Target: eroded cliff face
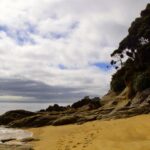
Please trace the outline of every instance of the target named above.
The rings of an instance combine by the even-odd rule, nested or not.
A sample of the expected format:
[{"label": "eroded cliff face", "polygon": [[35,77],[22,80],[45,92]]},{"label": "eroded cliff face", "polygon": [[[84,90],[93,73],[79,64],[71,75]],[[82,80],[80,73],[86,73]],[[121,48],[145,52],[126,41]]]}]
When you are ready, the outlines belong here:
[{"label": "eroded cliff face", "polygon": [[149,105],[150,103],[150,88],[148,88],[141,92],[137,92],[135,96],[131,98],[128,97],[129,88],[127,87],[119,94],[114,93],[116,92],[110,91],[109,92],[109,93],[102,97],[101,103],[103,108],[114,108],[115,110],[126,107],[132,108],[133,107],[138,107],[146,105]]}]

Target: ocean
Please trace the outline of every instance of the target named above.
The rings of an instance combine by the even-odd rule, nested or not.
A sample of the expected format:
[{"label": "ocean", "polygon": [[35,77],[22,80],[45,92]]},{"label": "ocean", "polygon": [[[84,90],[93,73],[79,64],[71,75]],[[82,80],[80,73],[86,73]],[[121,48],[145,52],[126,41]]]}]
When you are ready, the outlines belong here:
[{"label": "ocean", "polygon": [[[36,112],[34,111],[39,111],[39,110],[48,108],[49,105],[53,105],[56,103],[46,102],[0,102],[0,115],[8,111],[12,110],[16,110],[21,109]],[[58,103],[58,105],[62,106],[66,106],[71,104],[73,103]]]},{"label": "ocean", "polygon": [[[53,105],[56,103],[44,102],[45,103],[38,102],[34,103],[36,102],[29,102],[31,103],[27,102],[0,102],[0,115],[1,115],[8,111],[13,110],[22,109],[35,112],[36,111],[43,109],[49,108],[48,107],[49,105]],[[32,133],[22,130],[18,129],[14,129],[6,128],[2,126],[0,126],[0,144],[2,139],[12,139],[10,138],[20,139],[30,137],[32,136]],[[72,104],[70,103],[57,103],[61,106],[66,106]]]},{"label": "ocean", "polygon": [[0,142],[1,144],[1,140],[10,139],[17,139],[18,140],[30,137],[32,137],[33,134],[30,132],[19,129],[14,129],[2,127],[0,127]]}]

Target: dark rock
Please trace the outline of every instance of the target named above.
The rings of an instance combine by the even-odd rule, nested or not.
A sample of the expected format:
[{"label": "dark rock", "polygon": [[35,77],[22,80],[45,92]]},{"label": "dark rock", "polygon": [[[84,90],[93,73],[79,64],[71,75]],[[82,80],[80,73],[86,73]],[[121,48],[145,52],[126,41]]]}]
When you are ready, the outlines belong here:
[{"label": "dark rock", "polygon": [[36,139],[32,137],[30,137],[22,139],[19,141],[27,143],[28,142],[39,141],[39,139]]},{"label": "dark rock", "polygon": [[84,116],[79,118],[78,120],[78,124],[81,124],[89,121],[93,121],[96,120],[97,116],[98,115],[90,115],[88,116]]},{"label": "dark rock", "polygon": [[13,138],[9,138],[11,139],[2,139],[1,142],[4,143],[11,141],[17,140]]},{"label": "dark rock", "polygon": [[[122,99],[117,100],[107,101],[109,102],[102,106],[101,107],[100,98],[96,98],[90,99],[89,97],[85,97],[85,98],[75,103],[70,107],[70,106],[65,107],[55,104],[54,106],[50,106],[45,110],[40,111],[35,113],[22,110],[10,111],[0,116],[0,124],[2,125],[6,125],[9,127],[15,127],[13,128],[19,127],[23,128],[32,127],[38,127],[50,125],[57,125],[55,126],[62,125],[71,124],[75,123],[79,124],[84,123],[88,121],[99,120],[106,120],[124,118],[131,117],[136,115],[145,114],[149,114],[150,112],[150,90],[148,89],[138,94],[137,94],[133,100],[129,100],[124,104],[118,107],[118,103],[123,102]],[[111,102],[111,105],[107,104]]]},{"label": "dark rock", "polygon": [[29,145],[12,145],[4,144],[0,144],[0,150],[35,150]]},{"label": "dark rock", "polygon": [[45,109],[42,109],[38,112],[45,112]]},{"label": "dark rock", "polygon": [[100,103],[100,98],[96,97],[96,98],[91,99],[87,96],[85,97],[81,100],[73,104],[72,105],[71,107],[76,109],[79,108],[84,107],[82,106],[88,105],[89,107],[89,109],[95,109],[100,107],[101,106]]},{"label": "dark rock", "polygon": [[145,102],[149,103],[150,97],[149,98],[150,94],[150,88],[147,89],[141,92],[138,92],[131,102],[133,106],[134,105],[138,105],[142,103],[146,103]]},{"label": "dark rock", "polygon": [[45,110],[50,112],[55,111],[64,111],[68,108],[61,106],[57,105],[59,104],[54,104],[54,106],[50,106]]},{"label": "dark rock", "polygon": [[15,110],[13,111],[9,111],[4,114],[0,116],[0,125],[6,125],[11,122],[15,120],[22,119],[22,118],[31,116],[35,115],[35,113],[23,110]]},{"label": "dark rock", "polygon": [[98,97],[94,97],[96,98],[91,99],[90,104],[89,102],[90,109],[96,109],[100,107],[101,107],[100,100],[100,98]]},{"label": "dark rock", "polygon": [[74,103],[74,105],[73,103],[71,107],[77,109],[75,108],[79,108],[90,103],[91,101],[89,97],[87,96],[85,97],[81,100],[77,102]]},{"label": "dark rock", "polygon": [[69,124],[76,123],[78,118],[77,116],[64,116],[62,117],[61,117],[56,120],[52,123],[52,125],[56,125],[56,126],[60,125],[64,125]]},{"label": "dark rock", "polygon": [[42,115],[38,115],[32,116],[17,120],[14,121],[7,125],[10,127],[39,127],[49,125],[51,125],[53,120],[57,119],[59,117],[57,116],[51,115],[53,116],[43,114]]}]

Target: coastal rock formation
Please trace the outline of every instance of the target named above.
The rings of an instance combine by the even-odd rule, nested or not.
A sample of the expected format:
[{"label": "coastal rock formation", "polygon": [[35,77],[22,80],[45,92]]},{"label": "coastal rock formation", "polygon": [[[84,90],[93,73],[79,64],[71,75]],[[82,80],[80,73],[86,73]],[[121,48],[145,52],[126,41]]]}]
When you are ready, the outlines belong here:
[{"label": "coastal rock formation", "polygon": [[4,144],[0,144],[0,150],[32,150],[34,149],[30,146],[22,145],[10,145]]},{"label": "coastal rock formation", "polygon": [[[103,98],[106,99],[107,97],[107,103],[103,103],[103,99],[101,100],[97,98],[90,99],[89,97],[86,97],[80,101],[75,103],[71,106],[69,107],[65,107],[64,106],[62,110],[58,109],[55,109],[56,105],[47,108],[51,108],[51,111],[47,109],[42,111],[43,112],[40,111],[35,113],[22,110],[10,111],[0,116],[0,124],[15,128],[17,127],[22,128],[34,127],[38,127],[50,125],[56,126],[60,125],[71,124],[75,123],[80,124],[84,123],[88,121],[99,120],[106,120],[124,118],[131,117],[136,115],[145,114],[149,114],[150,112],[150,89],[147,89],[142,92],[136,94],[136,96],[132,99],[126,99],[126,95],[128,91],[128,89],[126,89],[118,95],[116,96],[112,99],[112,93],[110,92]],[[61,106],[57,106],[57,108],[61,108]]]},{"label": "coastal rock formation", "polygon": [[72,106],[72,108],[76,108],[74,109],[80,108],[86,105],[87,107],[88,105],[89,109],[95,109],[100,107],[101,106],[100,102],[100,98],[98,97],[94,97],[96,98],[91,99],[87,96],[85,97],[81,100],[77,102],[75,102]]},{"label": "coastal rock formation", "polygon": [[27,117],[33,116],[35,113],[33,112],[31,112],[23,110],[15,110],[13,111],[9,111],[4,114],[1,116],[0,117],[0,125],[6,125],[11,122],[15,120],[17,120]]},{"label": "coastal rock formation", "polygon": [[[54,106],[50,106],[45,110],[40,111],[35,113],[22,110],[10,111],[0,116],[0,124],[2,125],[6,125],[9,127],[37,127],[49,125],[63,125],[68,124],[88,121],[93,120],[93,116],[89,116],[89,114],[91,111],[96,109],[100,107],[100,99],[98,98],[88,99],[88,101],[86,96],[85,98],[78,102],[70,106],[63,107],[56,104]],[[96,119],[96,115],[94,118]],[[74,108],[77,107],[79,108]]]}]

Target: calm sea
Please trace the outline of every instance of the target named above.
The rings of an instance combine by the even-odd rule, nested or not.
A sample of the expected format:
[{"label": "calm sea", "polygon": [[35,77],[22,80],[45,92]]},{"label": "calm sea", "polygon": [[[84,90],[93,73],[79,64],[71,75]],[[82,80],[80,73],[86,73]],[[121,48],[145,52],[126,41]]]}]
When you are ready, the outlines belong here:
[{"label": "calm sea", "polygon": [[[56,103],[44,102],[45,103],[38,102],[34,103],[36,102],[31,103],[33,102],[28,103],[28,102],[21,103],[19,102],[12,102],[14,103],[10,102],[0,102],[0,115],[8,111],[13,110],[22,109],[35,112],[36,111],[43,109],[49,108],[48,107],[49,105],[53,105]],[[57,103],[61,106],[66,106],[72,104],[70,103]]]}]

